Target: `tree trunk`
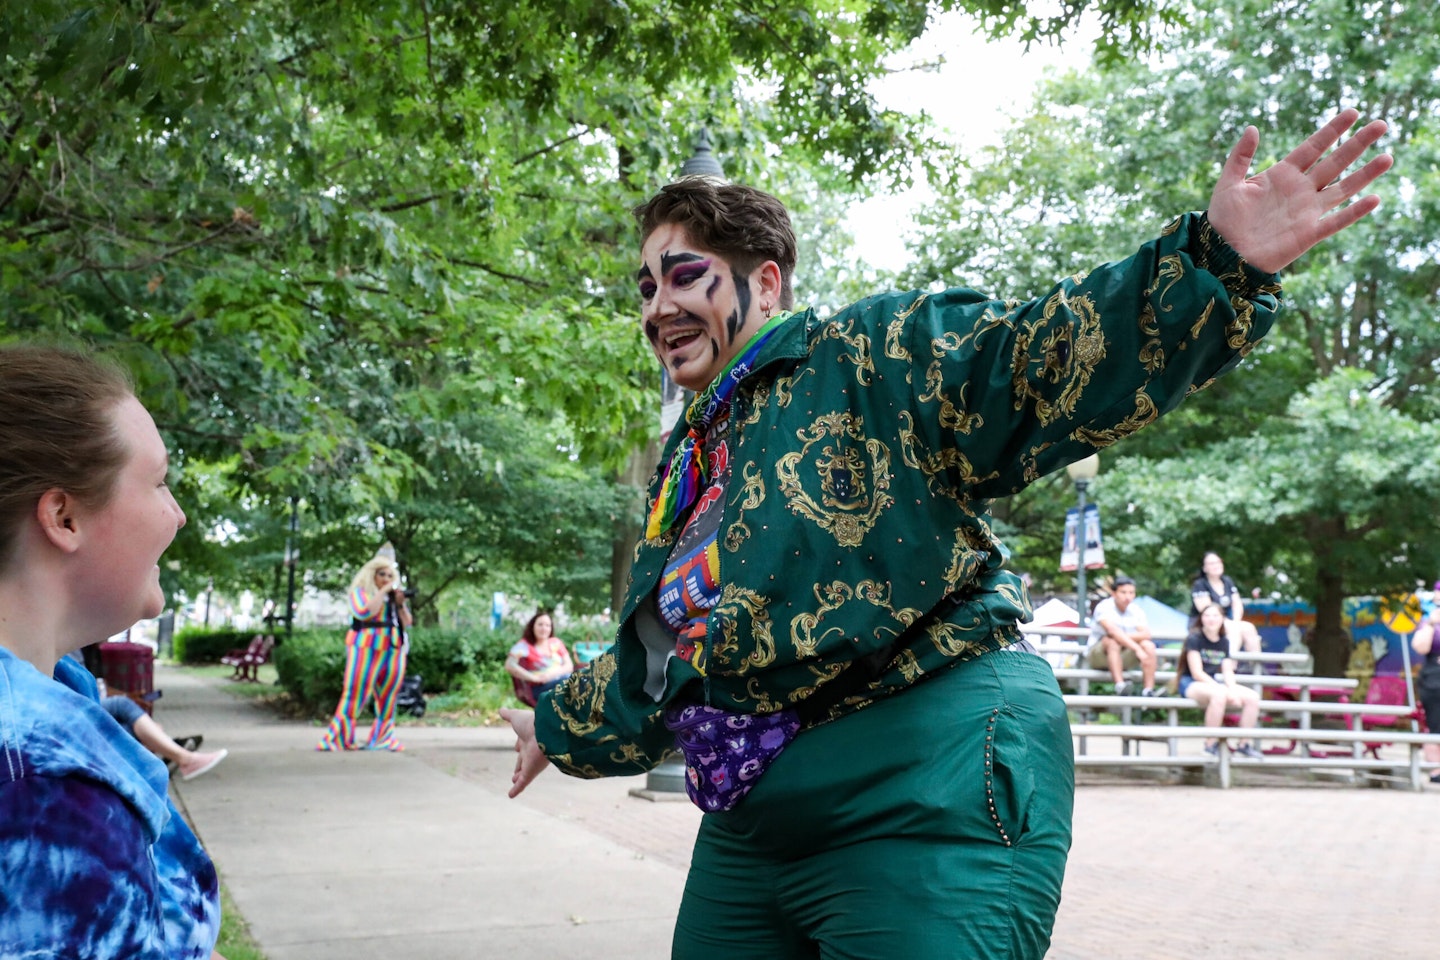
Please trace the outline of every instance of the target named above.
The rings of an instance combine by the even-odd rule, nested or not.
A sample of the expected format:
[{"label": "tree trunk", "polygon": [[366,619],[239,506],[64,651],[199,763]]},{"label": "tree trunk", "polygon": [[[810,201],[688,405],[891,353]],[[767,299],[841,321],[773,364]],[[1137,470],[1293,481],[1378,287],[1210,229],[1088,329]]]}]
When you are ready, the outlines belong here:
[{"label": "tree trunk", "polygon": [[1312,519],[1307,523],[1307,533],[1317,561],[1316,588],[1314,598],[1316,621],[1310,644],[1316,676],[1342,677],[1349,661],[1352,640],[1343,627],[1343,603],[1345,596],[1343,563],[1336,559],[1334,549],[1346,536],[1344,516]]},{"label": "tree trunk", "polygon": [[650,476],[661,454],[658,441],[651,440],[641,449],[632,454],[626,467],[617,478],[619,482],[633,486],[639,491],[639,501],[633,511],[624,513],[616,518],[612,540],[611,614],[618,621],[626,590],[635,545],[643,530],[646,486]]},{"label": "tree trunk", "polygon": [[1342,573],[1323,571],[1318,575],[1315,600],[1316,620],[1311,643],[1315,675],[1334,677],[1343,676],[1350,657],[1351,637],[1343,628],[1344,579]]}]

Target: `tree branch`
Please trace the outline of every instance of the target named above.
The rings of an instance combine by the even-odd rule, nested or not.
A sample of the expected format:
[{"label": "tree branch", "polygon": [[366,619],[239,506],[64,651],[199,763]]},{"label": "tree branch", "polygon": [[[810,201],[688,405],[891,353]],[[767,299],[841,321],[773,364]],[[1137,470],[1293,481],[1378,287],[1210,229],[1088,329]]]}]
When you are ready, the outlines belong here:
[{"label": "tree branch", "polygon": [[88,260],[73,268],[50,276],[36,283],[36,287],[41,288],[56,286],[73,275],[90,271],[98,276],[108,272],[127,272],[140,270],[164,261],[189,249],[209,244],[233,229],[239,221],[233,219],[210,234],[153,255],[125,264],[112,264],[108,265]]},{"label": "tree branch", "polygon": [[480,262],[454,257],[445,257],[449,262],[460,265],[478,269],[503,279],[521,283],[534,290],[545,290],[547,285],[527,277],[506,272]]},{"label": "tree branch", "polygon": [[526,154],[514,160],[511,166],[516,167],[547,153],[590,132],[592,128],[587,125],[584,128],[571,135]]},{"label": "tree branch", "polygon": [[[398,212],[417,207],[450,195],[449,191],[445,193],[434,193],[409,200],[381,206],[376,208],[379,212],[386,213]],[[460,191],[460,195],[464,196],[464,191]]]}]

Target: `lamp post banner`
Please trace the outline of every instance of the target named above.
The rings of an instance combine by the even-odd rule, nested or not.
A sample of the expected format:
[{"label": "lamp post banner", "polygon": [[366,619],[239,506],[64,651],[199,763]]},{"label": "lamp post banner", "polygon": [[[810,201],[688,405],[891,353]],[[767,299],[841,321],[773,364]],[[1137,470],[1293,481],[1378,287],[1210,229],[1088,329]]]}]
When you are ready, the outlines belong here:
[{"label": "lamp post banner", "polygon": [[[1105,565],[1105,561],[1098,506],[1092,503],[1084,506],[1085,560],[1086,569],[1102,569]],[[1077,506],[1067,509],[1059,570],[1064,573],[1077,571],[1079,559],[1080,511]]]},{"label": "lamp post banner", "polygon": [[1067,510],[1066,514],[1060,563],[1060,572],[1074,572],[1078,565],[1078,542],[1079,512],[1078,508],[1072,507]]}]

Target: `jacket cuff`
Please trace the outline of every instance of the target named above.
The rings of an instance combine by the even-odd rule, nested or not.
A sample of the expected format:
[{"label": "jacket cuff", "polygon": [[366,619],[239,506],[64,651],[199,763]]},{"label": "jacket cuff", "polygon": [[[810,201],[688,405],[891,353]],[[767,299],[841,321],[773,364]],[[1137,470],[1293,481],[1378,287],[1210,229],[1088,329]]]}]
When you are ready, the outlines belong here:
[{"label": "jacket cuff", "polygon": [[1208,213],[1201,213],[1192,224],[1192,239],[1194,243],[1193,259],[1196,265],[1216,276],[1230,293],[1248,300],[1262,293],[1272,293],[1280,286],[1280,275],[1259,270],[1248,263],[1214,228],[1208,218]]}]

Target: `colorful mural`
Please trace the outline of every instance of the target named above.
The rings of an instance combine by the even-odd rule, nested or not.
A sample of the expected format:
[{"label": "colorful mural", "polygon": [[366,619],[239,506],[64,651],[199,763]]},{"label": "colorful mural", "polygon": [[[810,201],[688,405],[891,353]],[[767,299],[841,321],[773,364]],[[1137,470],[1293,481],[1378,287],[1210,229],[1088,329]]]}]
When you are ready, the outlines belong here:
[{"label": "colorful mural", "polygon": [[[1429,593],[1409,598],[1356,597],[1345,600],[1341,623],[1354,644],[1345,675],[1361,682],[1351,700],[1365,700],[1371,677],[1378,675],[1397,676],[1404,672],[1409,639],[1419,619],[1420,605],[1427,607],[1433,598]],[[1246,603],[1245,619],[1256,625],[1265,651],[1309,652],[1309,640],[1315,624],[1314,608],[1306,604],[1257,600]],[[1311,672],[1311,664],[1284,664],[1285,671],[1298,674]],[[1413,654],[1408,657],[1412,675],[1419,671]]]}]

